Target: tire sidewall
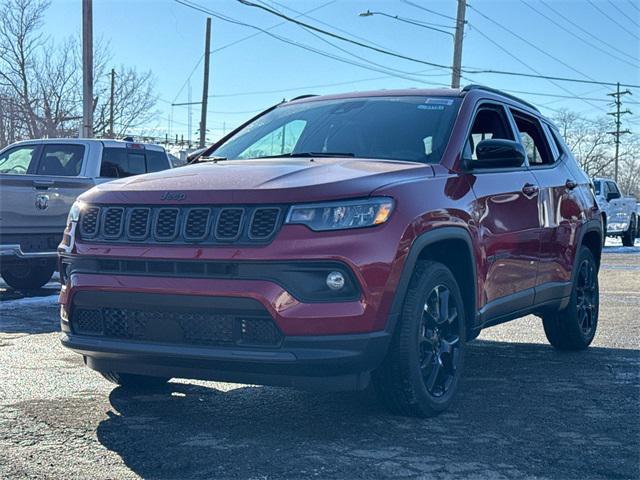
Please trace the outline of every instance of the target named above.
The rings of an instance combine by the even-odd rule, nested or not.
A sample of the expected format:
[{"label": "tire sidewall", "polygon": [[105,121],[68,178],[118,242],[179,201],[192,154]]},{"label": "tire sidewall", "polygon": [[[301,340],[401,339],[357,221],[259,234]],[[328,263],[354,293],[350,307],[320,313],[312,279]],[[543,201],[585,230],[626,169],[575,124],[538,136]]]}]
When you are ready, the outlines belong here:
[{"label": "tire sidewall", "polygon": [[[458,390],[460,379],[464,369],[465,337],[466,339],[464,306],[458,285],[450,271],[444,266],[440,264],[434,264],[433,268],[428,268],[418,280],[417,289],[420,293],[405,303],[403,311],[403,321],[402,328],[409,330],[402,333],[404,338],[413,340],[408,346],[408,365],[411,383],[419,405],[426,405],[434,411],[441,411],[447,408]],[[444,395],[437,397],[429,393],[425,385],[419,365],[419,345],[418,341],[423,309],[428,295],[436,285],[445,285],[454,296],[458,313],[460,332],[460,358],[458,368],[452,384]]]},{"label": "tire sidewall", "polygon": [[[580,250],[577,264],[579,269],[575,272],[574,286],[573,284],[571,299],[569,307],[569,312],[572,324],[572,329],[573,327],[584,343],[586,348],[593,340],[597,331],[599,316],[599,293],[598,270],[593,254],[588,248],[583,246]],[[594,324],[591,333],[587,336],[585,336],[579,324],[577,305],[577,287],[579,275],[579,270],[582,264],[586,260],[590,261],[595,273],[595,289],[596,287],[595,301]]]}]

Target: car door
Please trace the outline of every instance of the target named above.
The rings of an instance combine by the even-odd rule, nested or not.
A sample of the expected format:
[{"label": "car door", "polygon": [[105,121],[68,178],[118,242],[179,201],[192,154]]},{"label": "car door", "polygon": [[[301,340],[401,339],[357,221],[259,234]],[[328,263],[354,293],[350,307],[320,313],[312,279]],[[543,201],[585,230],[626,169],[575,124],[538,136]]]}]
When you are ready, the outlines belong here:
[{"label": "car door", "polygon": [[0,233],[3,243],[20,243],[10,239],[11,235],[22,233],[37,222],[37,212],[35,208],[34,183],[37,179],[35,172],[41,149],[41,144],[23,144],[5,149],[0,155]]},{"label": "car door", "polygon": [[558,146],[550,141],[547,128],[534,116],[515,108],[510,108],[512,115],[522,143],[527,153],[529,167],[535,177],[540,188],[538,199],[540,214],[540,248],[537,279],[536,304],[564,296],[568,294],[575,255],[576,237],[583,218],[583,200],[580,196],[583,188],[589,188],[588,182],[580,186],[581,181],[568,166],[568,152],[558,152]]},{"label": "car door", "polygon": [[493,103],[483,103],[477,108],[463,155],[466,159],[476,200],[472,209],[477,228],[482,256],[481,263],[483,267],[479,273],[481,277],[484,306],[481,310],[483,323],[532,305],[536,281],[540,236],[538,202],[538,186],[534,175],[524,166],[516,168],[474,168],[475,148],[480,141],[488,138],[515,140],[513,128],[507,113],[502,105]]},{"label": "car door", "polygon": [[73,203],[79,195],[94,185],[93,181],[83,175],[85,160],[89,153],[89,143],[78,141],[61,143],[46,143],[42,145],[37,167],[35,171],[36,177],[33,181],[34,199],[33,203],[36,211],[38,228],[43,232],[62,235],[68,213]]}]

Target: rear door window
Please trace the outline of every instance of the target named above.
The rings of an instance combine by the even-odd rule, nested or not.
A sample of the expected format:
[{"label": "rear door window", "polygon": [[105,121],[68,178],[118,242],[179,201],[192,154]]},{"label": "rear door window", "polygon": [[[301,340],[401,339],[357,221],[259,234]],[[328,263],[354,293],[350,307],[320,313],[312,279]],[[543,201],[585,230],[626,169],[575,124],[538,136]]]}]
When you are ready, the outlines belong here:
[{"label": "rear door window", "polygon": [[549,165],[555,162],[553,157],[545,135],[541,125],[537,119],[512,110],[513,116],[521,138],[521,141],[527,153],[529,164],[531,166]]},{"label": "rear door window", "polygon": [[23,175],[29,173],[35,168],[35,164],[38,157],[39,145],[25,145],[9,149],[0,156],[0,174],[6,174]]},{"label": "rear door window", "polygon": [[131,150],[124,148],[116,148],[108,147],[103,149],[103,152],[100,176],[110,178],[121,178],[146,173],[145,150]]},{"label": "rear door window", "polygon": [[69,145],[44,145],[39,164],[36,173],[41,175],[62,176],[78,176],[81,171],[85,149],[83,145],[67,144]]},{"label": "rear door window", "polygon": [[147,168],[147,172],[155,172],[165,170],[169,168],[169,162],[167,154],[164,151],[148,150],[146,152]]}]

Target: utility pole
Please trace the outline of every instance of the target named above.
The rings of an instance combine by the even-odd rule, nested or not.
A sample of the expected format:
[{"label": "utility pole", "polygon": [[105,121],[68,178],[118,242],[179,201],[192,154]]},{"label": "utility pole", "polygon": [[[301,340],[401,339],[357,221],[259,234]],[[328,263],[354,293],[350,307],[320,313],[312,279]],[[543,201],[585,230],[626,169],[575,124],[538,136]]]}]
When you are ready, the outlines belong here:
[{"label": "utility pole", "polygon": [[202,148],[205,146],[207,125],[207,113],[208,97],[209,75],[210,53],[211,22],[212,18],[208,17],[206,23],[206,36],[205,45],[204,68],[204,73],[203,90],[201,112],[200,130],[199,147]]},{"label": "utility pole", "polygon": [[615,112],[607,113],[615,118],[615,131],[609,133],[615,137],[615,162],[614,179],[616,183],[618,182],[619,164],[619,153],[620,139],[621,135],[632,133],[628,130],[621,130],[622,121],[621,123],[622,115],[633,113],[627,109],[623,111],[621,110],[622,104],[622,97],[627,94],[629,95],[633,94],[628,89],[624,91],[620,91],[620,84],[618,81],[616,92],[610,93],[607,95],[613,97],[616,108]]},{"label": "utility pole", "polygon": [[466,0],[458,0],[457,7],[456,27],[455,31],[452,75],[451,86],[453,88],[460,88],[461,69],[463,40],[465,20],[466,4]]},{"label": "utility pole", "polygon": [[93,47],[92,0],[82,0],[83,46],[83,119],[82,137],[87,138],[93,137]]},{"label": "utility pole", "polygon": [[115,90],[115,78],[116,74],[115,69],[111,69],[111,81],[110,104],[109,130],[110,138],[115,138],[114,131],[114,112]]}]

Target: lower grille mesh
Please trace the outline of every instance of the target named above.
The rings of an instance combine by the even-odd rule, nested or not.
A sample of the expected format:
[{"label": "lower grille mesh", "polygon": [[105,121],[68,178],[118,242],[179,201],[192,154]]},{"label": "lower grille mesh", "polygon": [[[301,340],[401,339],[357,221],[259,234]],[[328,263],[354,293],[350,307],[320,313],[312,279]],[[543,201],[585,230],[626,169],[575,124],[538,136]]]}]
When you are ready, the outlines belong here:
[{"label": "lower grille mesh", "polygon": [[75,309],[71,321],[73,331],[80,335],[100,336],[109,338],[134,340],[174,344],[212,346],[237,345],[278,346],[283,336],[270,317],[236,315],[230,314],[217,314],[206,311],[188,312],[179,312],[152,310],[141,310],[113,308],[88,309],[83,307]]}]

